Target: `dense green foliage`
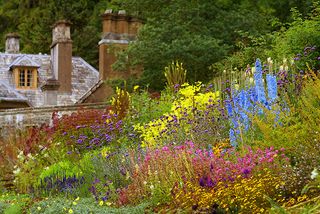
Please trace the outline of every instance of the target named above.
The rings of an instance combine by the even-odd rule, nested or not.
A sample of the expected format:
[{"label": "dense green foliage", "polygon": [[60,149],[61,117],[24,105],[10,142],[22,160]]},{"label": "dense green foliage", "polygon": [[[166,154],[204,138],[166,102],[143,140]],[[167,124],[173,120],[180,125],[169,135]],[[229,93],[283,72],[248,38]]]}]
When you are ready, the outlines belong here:
[{"label": "dense green foliage", "polygon": [[[73,55],[80,56],[97,68],[98,62],[98,51],[97,44],[100,38],[101,30],[101,21],[100,16],[107,8],[120,9],[126,9],[128,13],[143,19],[145,24],[139,35],[139,41],[132,44],[127,52],[121,54],[129,54],[131,65],[138,64],[143,65],[145,72],[139,84],[149,84],[152,89],[162,89],[165,82],[162,69],[174,59],[184,63],[188,72],[187,80],[192,81],[199,80],[208,81],[221,70],[221,64],[235,67],[253,62],[257,56],[264,56],[264,52],[275,47],[275,52],[269,55],[283,56],[283,54],[294,54],[305,45],[305,36],[309,35],[310,39],[315,38],[320,38],[317,29],[318,18],[314,19],[308,23],[302,24],[303,20],[311,11],[314,0],[299,1],[293,0],[275,1],[265,0],[261,1],[249,0],[225,0],[213,1],[201,0],[186,2],[182,0],[173,1],[129,0],[82,0],[78,1],[70,0],[45,1],[41,0],[12,0],[8,1],[0,1],[0,37],[4,38],[5,34],[11,32],[18,32],[21,36],[21,50],[25,53],[48,53],[51,42],[51,27],[57,19],[66,19],[72,22]],[[301,13],[300,20],[294,19],[291,15],[290,8],[297,7],[296,14]],[[4,52],[4,42],[0,42],[0,50]],[[121,68],[122,61],[119,61],[115,67]],[[300,36],[300,41],[295,42],[296,35]],[[296,43],[294,47],[289,48],[292,42]],[[291,30],[286,33],[288,26]]]},{"label": "dense green foliage", "polygon": [[[291,23],[293,20],[291,16],[290,8],[297,7],[303,18],[310,12],[313,1],[305,1],[301,2],[288,0],[279,2],[277,1],[256,1],[248,0],[234,1],[230,0],[210,1],[201,0],[195,1],[191,1],[187,4],[183,0],[173,1],[169,1],[123,0],[118,0],[118,6],[126,9],[134,15],[139,16],[145,20],[145,26],[140,30],[139,41],[131,45],[127,53],[131,58],[133,64],[138,63],[144,66],[144,75],[141,81],[142,84],[150,84],[151,87],[158,89],[164,86],[165,79],[163,75],[163,68],[173,60],[178,60],[184,63],[188,72],[188,80],[193,81],[198,80],[203,81],[207,81],[221,71],[221,66],[217,70],[217,65],[212,67],[211,71],[208,69],[211,65],[231,56],[236,53],[236,57],[231,57],[237,64],[242,66],[253,62],[257,56],[261,56],[263,52],[271,47],[271,43],[265,44],[268,42],[267,38],[274,40],[272,32],[280,30],[281,25],[286,30],[287,23]],[[234,66],[235,63],[227,59],[228,64]],[[261,51],[256,48],[251,49],[252,46],[258,46]],[[225,65],[226,64],[223,60],[221,63]]]},{"label": "dense green foliage", "polygon": [[[18,0],[11,0],[9,1],[0,1],[0,33],[1,38],[4,38],[5,34],[11,32],[18,32],[21,37],[21,51],[24,53],[49,53],[52,36],[51,33],[51,27],[57,20],[64,19],[71,21],[72,25],[71,31],[73,42],[73,51],[74,55],[82,57],[95,66],[97,66],[98,58],[98,50],[97,45],[101,32],[101,21],[100,16],[109,5],[109,1],[95,0],[71,0],[46,1],[42,0],[26,0],[22,1]],[[4,42],[0,42],[0,50],[4,52]]]}]

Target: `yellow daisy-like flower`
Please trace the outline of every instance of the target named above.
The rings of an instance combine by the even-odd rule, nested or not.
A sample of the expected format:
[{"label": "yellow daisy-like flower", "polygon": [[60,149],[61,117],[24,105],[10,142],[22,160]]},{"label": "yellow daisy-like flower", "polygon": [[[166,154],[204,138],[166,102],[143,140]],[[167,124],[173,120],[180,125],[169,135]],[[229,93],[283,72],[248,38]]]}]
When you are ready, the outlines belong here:
[{"label": "yellow daisy-like flower", "polygon": [[72,214],[73,212],[74,211],[70,208],[68,212],[68,213]]},{"label": "yellow daisy-like flower", "polygon": [[74,200],[77,201],[81,198],[79,197],[78,197]]},{"label": "yellow daisy-like flower", "polygon": [[38,210],[41,210],[41,207],[37,207]]},{"label": "yellow daisy-like flower", "polygon": [[139,87],[139,85],[135,85],[133,89],[134,89],[135,92]]},{"label": "yellow daisy-like flower", "polygon": [[102,201],[100,201],[99,204],[101,206],[103,206],[104,202]]}]

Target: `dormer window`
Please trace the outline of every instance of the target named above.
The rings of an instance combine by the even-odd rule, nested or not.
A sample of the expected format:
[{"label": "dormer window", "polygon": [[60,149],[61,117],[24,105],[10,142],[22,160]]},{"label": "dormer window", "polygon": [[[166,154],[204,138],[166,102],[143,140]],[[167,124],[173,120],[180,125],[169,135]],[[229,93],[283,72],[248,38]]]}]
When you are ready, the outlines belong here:
[{"label": "dormer window", "polygon": [[9,67],[11,71],[13,71],[14,82],[17,89],[36,89],[38,86],[38,69],[40,66],[37,62],[33,61],[29,56],[24,55],[20,57],[19,57],[12,62]]},{"label": "dormer window", "polygon": [[37,68],[23,67],[15,67],[14,70],[15,82],[16,88],[21,89],[36,89],[37,87]]}]

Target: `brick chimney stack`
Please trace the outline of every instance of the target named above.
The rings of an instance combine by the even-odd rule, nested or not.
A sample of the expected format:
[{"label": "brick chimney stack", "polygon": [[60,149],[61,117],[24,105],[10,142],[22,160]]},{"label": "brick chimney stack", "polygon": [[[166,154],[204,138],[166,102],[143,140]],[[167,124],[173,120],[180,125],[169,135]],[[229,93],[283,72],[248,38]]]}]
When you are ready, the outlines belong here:
[{"label": "brick chimney stack", "polygon": [[6,53],[14,54],[18,54],[20,50],[19,51],[20,47],[19,40],[20,36],[16,33],[10,33],[6,35],[5,52]]},{"label": "brick chimney stack", "polygon": [[127,15],[125,10],[121,10],[117,13],[113,13],[112,9],[107,9],[102,16],[103,22],[103,29],[102,38],[99,43],[99,71],[100,79],[105,80],[115,79],[120,78],[126,78],[133,74],[129,69],[125,72],[117,72],[112,69],[112,64],[114,64],[116,60],[116,55],[117,51],[125,50],[130,42],[136,39],[138,29],[142,24],[141,20],[132,17]]},{"label": "brick chimney stack", "polygon": [[54,77],[60,83],[59,92],[71,92],[71,87],[72,69],[73,71],[72,62],[72,43],[70,31],[70,27],[71,23],[64,20],[60,20],[55,23],[52,29],[52,37],[51,54],[52,66]]}]

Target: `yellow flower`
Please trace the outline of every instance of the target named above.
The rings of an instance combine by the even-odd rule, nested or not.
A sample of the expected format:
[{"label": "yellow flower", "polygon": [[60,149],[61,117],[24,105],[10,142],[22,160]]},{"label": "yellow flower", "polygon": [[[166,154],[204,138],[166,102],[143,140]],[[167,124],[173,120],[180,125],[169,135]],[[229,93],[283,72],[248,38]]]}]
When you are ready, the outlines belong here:
[{"label": "yellow flower", "polygon": [[76,203],[74,200],[73,205],[77,205],[77,201]]},{"label": "yellow flower", "polygon": [[37,207],[38,210],[41,210],[41,207]]},{"label": "yellow flower", "polygon": [[102,201],[100,201],[99,204],[101,206],[103,206],[104,202]]},{"label": "yellow flower", "polygon": [[106,204],[107,206],[111,206],[111,202],[107,202]]},{"label": "yellow flower", "polygon": [[139,85],[135,85],[133,89],[134,89],[135,92],[139,87]]},{"label": "yellow flower", "polygon": [[70,208],[68,212],[68,213],[72,214],[73,212],[74,211]]},{"label": "yellow flower", "polygon": [[78,197],[74,200],[77,201],[81,198],[79,197]]}]

